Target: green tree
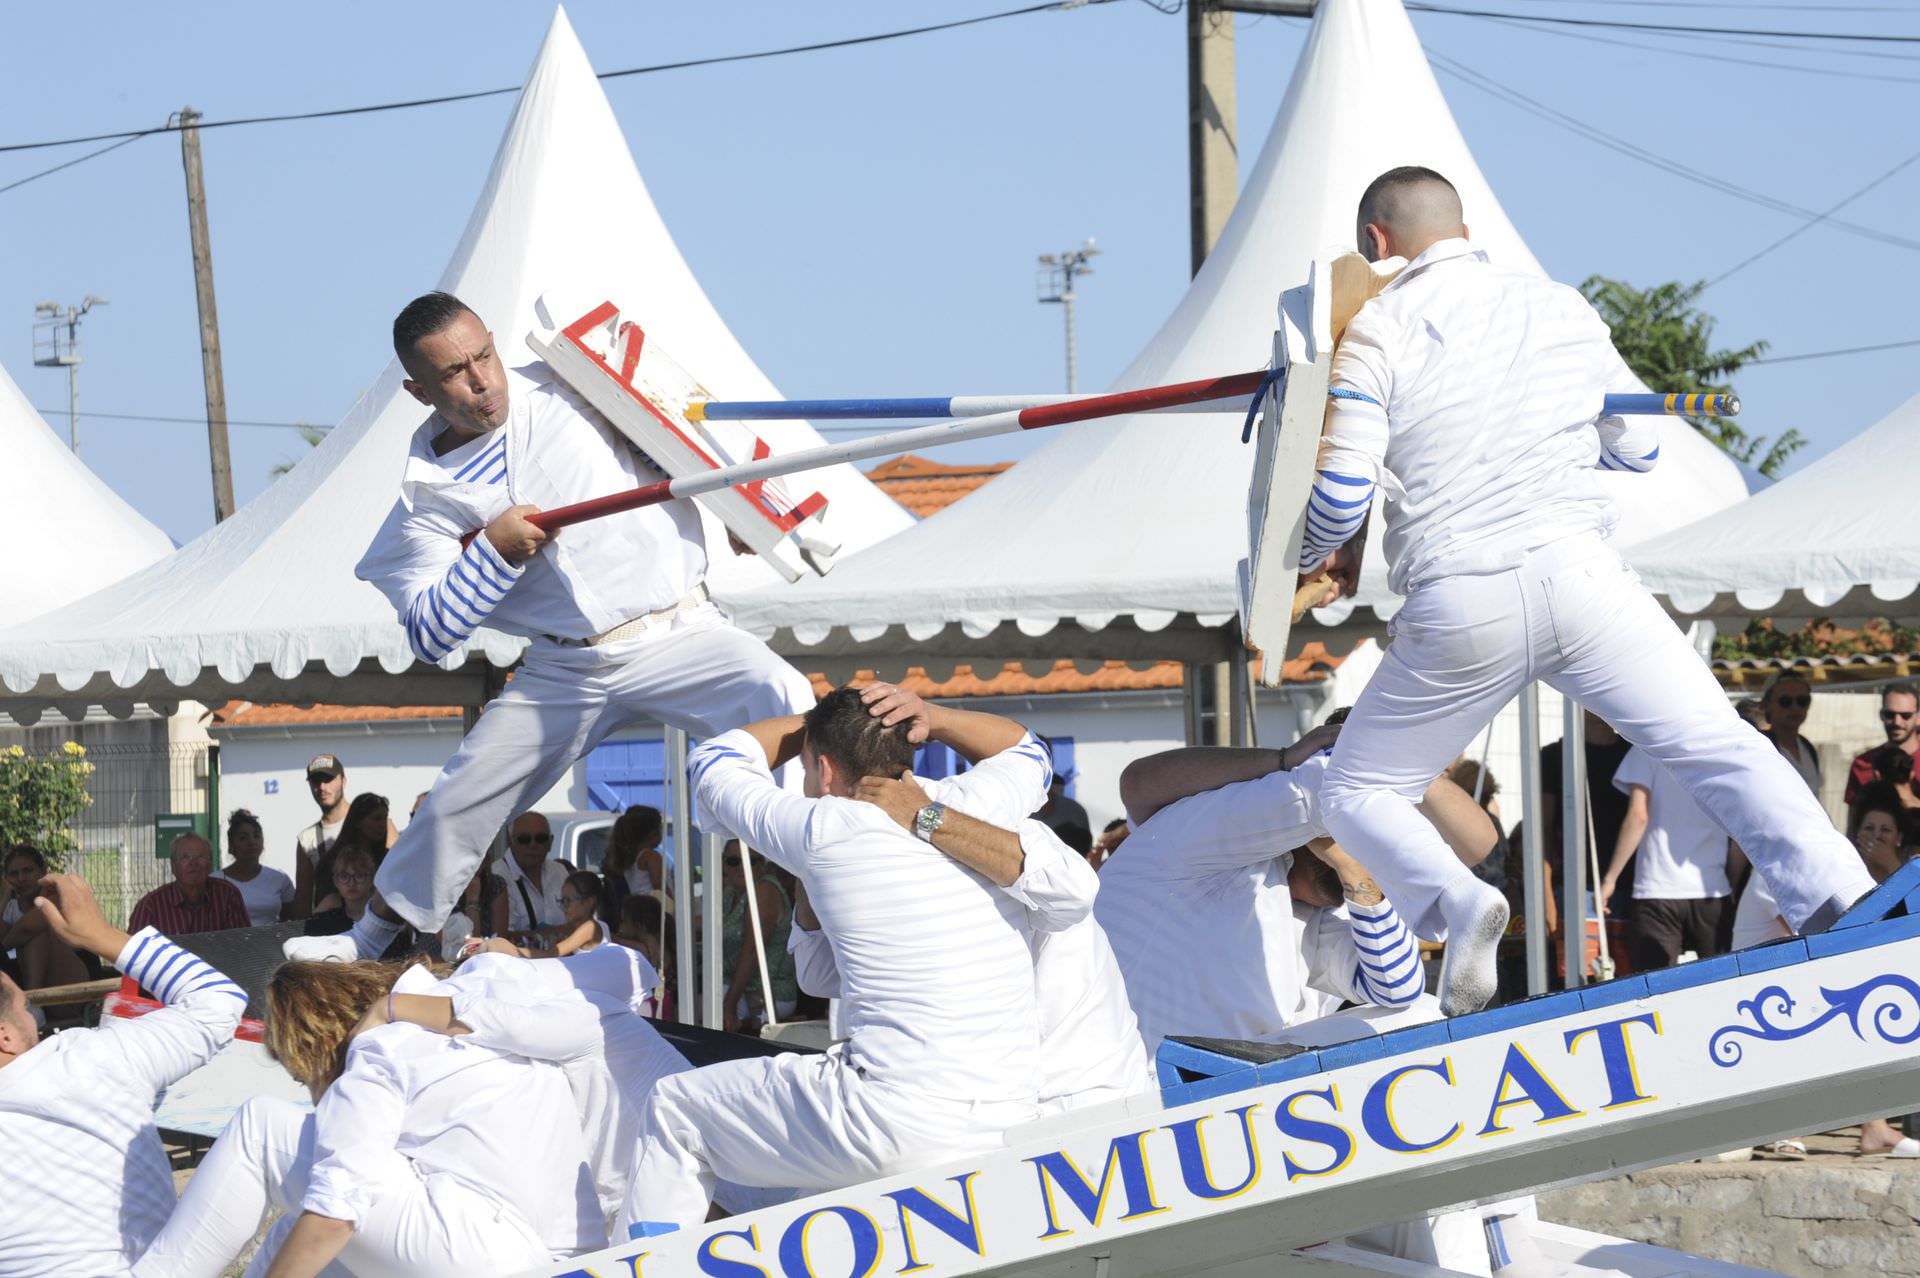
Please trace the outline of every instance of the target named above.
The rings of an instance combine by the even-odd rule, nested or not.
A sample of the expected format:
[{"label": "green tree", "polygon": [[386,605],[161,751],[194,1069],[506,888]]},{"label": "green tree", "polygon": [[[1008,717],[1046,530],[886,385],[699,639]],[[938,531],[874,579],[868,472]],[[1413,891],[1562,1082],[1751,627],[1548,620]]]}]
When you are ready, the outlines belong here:
[{"label": "green tree", "polygon": [[[295,428],[304,442],[310,447],[317,446],[326,436],[328,432],[326,428],[317,427],[304,423],[296,423]],[[299,459],[286,459],[272,467],[270,474],[277,478],[291,471],[297,463]]]},{"label": "green tree", "polygon": [[86,786],[95,766],[85,759],[86,750],[76,742],[66,742],[60,750],[36,758],[17,745],[0,750],[0,848],[22,842],[33,843],[45,853],[52,868],[62,868],[67,853],[79,850],[73,825],[81,811],[92,803]]},{"label": "green tree", "polygon": [[[1595,274],[1581,285],[1581,291],[1610,327],[1614,344],[1631,370],[1655,393],[1731,393],[1729,381],[1740,368],[1764,354],[1769,344],[1762,340],[1740,349],[1712,349],[1713,317],[1693,305],[1705,287],[1704,281],[1688,285],[1672,282],[1645,289]],[[1750,434],[1728,417],[1688,418],[1692,425],[1730,455],[1774,478],[1788,457],[1806,443],[1797,429],[1790,428],[1769,443],[1768,437]]]}]

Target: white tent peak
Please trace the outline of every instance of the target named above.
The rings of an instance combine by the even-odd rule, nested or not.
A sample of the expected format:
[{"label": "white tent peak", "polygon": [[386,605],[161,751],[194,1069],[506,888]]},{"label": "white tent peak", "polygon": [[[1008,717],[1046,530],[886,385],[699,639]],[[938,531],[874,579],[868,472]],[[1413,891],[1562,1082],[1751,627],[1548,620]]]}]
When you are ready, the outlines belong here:
[{"label": "white tent peak", "polygon": [[139,514],[94,473],[51,430],[4,369],[0,368],[0,479],[0,497],[16,527],[37,530],[33,546],[12,555],[0,573],[1,625],[21,623],[113,582],[167,554],[174,547],[167,535]]},{"label": "white tent peak", "polygon": [[[788,630],[792,643],[824,654],[893,649],[901,642],[889,625],[944,655],[972,654],[1009,641],[1013,627],[1030,639],[1072,619],[1082,633],[1047,634],[1046,649],[1058,655],[1220,657],[1232,642],[1224,626],[1237,610],[1236,566],[1246,547],[1244,500],[1253,459],[1235,415],[1151,415],[1066,427],[985,488],[878,547],[845,560],[828,579],[762,588],[738,601],[740,620],[761,633]],[[1541,270],[1493,194],[1455,123],[1400,0],[1323,0],[1270,133],[1215,250],[1168,319],[1116,381],[1116,390],[1242,371],[1268,363],[1279,293],[1304,281],[1315,254],[1352,245],[1357,201],[1370,179],[1395,166],[1418,163],[1444,173],[1461,191],[1471,235],[1497,261],[1532,271]],[[1661,466],[1650,476],[1605,477],[1622,507],[1619,542],[1639,540],[1738,500],[1746,491],[1732,462],[1677,419],[1663,429]],[[1136,629],[1160,631],[1177,615],[1194,621],[1123,653],[1116,634],[1087,636],[1118,618],[1132,618]],[[1368,570],[1361,602],[1383,616],[1397,607],[1378,564]]]},{"label": "white tent peak", "polygon": [[[442,704],[480,700],[484,681],[461,650],[440,670],[417,666],[390,605],[352,572],[392,503],[410,438],[427,412],[402,389],[398,361],[391,361],[324,441],[286,476],[228,520],[144,572],[29,624],[0,633],[0,707],[27,718],[50,702],[74,709],[94,701],[122,708],[137,700],[325,699],[358,704]],[[597,291],[616,301],[715,393],[730,398],[775,399],[780,395],[735,340],[681,256],[646,189],[606,97],[564,13],[557,11],[525,83],[465,232],[438,282],[488,322],[509,365],[527,364],[535,298],[548,290]],[[910,517],[853,468],[842,465],[807,477],[830,499],[828,528],[853,552],[910,523]],[[733,557],[709,523],[716,590],[774,578],[758,561]],[[803,423],[768,423],[762,433],[777,452],[817,445],[822,439]],[[512,662],[523,641],[482,629],[470,645],[496,666]],[[405,296],[365,320],[383,328]]]}]

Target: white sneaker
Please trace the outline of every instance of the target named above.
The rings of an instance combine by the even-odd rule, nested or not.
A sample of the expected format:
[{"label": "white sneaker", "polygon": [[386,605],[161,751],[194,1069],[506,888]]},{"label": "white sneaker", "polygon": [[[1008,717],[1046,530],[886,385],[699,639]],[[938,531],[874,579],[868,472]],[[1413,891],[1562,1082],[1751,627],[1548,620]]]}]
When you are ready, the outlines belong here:
[{"label": "white sneaker", "polygon": [[352,962],[359,958],[358,949],[350,933],[330,936],[304,937],[292,937],[283,942],[283,957],[289,961]]},{"label": "white sneaker", "polygon": [[1452,1017],[1482,1010],[1497,992],[1497,946],[1507,927],[1509,912],[1506,900],[1497,890],[1469,875],[1457,881],[1440,899],[1440,907],[1448,929],[1438,995],[1443,1016]]}]

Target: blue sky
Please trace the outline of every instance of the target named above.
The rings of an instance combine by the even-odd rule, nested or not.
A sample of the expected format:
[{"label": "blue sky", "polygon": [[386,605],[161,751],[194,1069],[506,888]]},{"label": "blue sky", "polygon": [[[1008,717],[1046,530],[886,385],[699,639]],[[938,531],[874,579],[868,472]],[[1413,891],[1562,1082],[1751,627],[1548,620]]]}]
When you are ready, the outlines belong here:
[{"label": "blue sky", "polygon": [[[1130,0],[858,48],[616,80],[606,86],[641,169],[682,251],[744,345],[789,394],[976,393],[1056,389],[1063,379],[1059,309],[1034,301],[1034,256],[1096,237],[1104,252],[1080,292],[1081,385],[1097,388],[1117,373],[1178,300],[1187,278],[1184,19]],[[512,97],[354,118],[217,130],[203,136],[230,415],[330,425],[381,369],[393,301],[431,285],[457,241],[512,107]],[[189,12],[71,2],[12,12],[0,60],[1,144],[156,125],[187,103],[210,119],[337,107],[515,84],[525,73],[553,11],[542,4],[197,5]],[[183,542],[211,525],[204,424],[89,419],[86,410],[185,418],[204,411],[178,138],[162,135],[0,195],[0,362],[64,435],[65,376],[30,362],[34,304],[108,297],[84,326],[82,458],[135,507]],[[1914,153],[1920,44],[1809,48],[1592,30],[1561,34],[1465,17],[1415,14],[1425,46],[1587,125],[1772,198],[1824,209]],[[1508,213],[1549,271],[1570,283],[1599,272],[1643,284],[1713,277],[1796,226],[1797,220],[1659,172],[1442,73],[1456,119]],[[1726,345],[1766,338],[1780,355],[1920,338],[1911,304],[1920,253],[1816,227],[1708,291]],[[699,5],[576,3],[568,11],[597,70],[809,42],[994,11],[1000,3],[709,0]],[[1813,441],[1799,466],[1914,394],[1920,348],[1751,369],[1738,383],[1755,430],[1796,426]],[[1920,12],[1904,5],[1492,0],[1471,7],[1664,23],[1920,34]],[[1251,164],[1306,34],[1303,21],[1241,18],[1238,42],[1241,154]],[[243,504],[304,447],[292,430],[233,427],[235,487]],[[1917,162],[1839,215],[1910,239],[1920,180]],[[91,149],[0,153],[0,186]],[[976,444],[974,456],[1019,456],[1020,440]]]}]

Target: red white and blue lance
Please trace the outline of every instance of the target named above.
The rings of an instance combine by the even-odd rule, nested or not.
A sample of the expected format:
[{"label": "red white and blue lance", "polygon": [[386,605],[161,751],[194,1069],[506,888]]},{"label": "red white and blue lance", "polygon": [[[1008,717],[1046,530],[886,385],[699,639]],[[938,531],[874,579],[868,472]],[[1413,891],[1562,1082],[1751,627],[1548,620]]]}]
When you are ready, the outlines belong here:
[{"label": "red white and blue lance", "polygon": [[[1029,395],[1025,396],[974,396],[752,401],[696,401],[686,408],[690,420],[867,420],[929,418],[967,419],[1029,409],[1089,402],[1106,396]],[[1613,415],[1733,416],[1739,412],[1739,400],[1731,394],[1678,394],[1626,393],[1605,395],[1602,413]],[[1220,400],[1166,407],[1194,411],[1239,411],[1243,406],[1224,396]],[[1132,412],[1157,410],[1128,409]]]},{"label": "red white and blue lance", "polygon": [[[1264,370],[1102,395],[1070,396],[1027,396],[695,402],[688,407],[687,417],[696,420],[826,419],[876,419],[941,416],[950,420],[725,466],[535,513],[528,521],[548,531],[608,515],[819,468],[1012,433],[1117,416],[1175,410],[1226,411],[1241,409],[1249,395],[1264,391],[1269,374]],[[1740,410],[1736,396],[1716,394],[1608,394],[1602,411],[1622,415],[1681,414],[1731,416]]]}]

